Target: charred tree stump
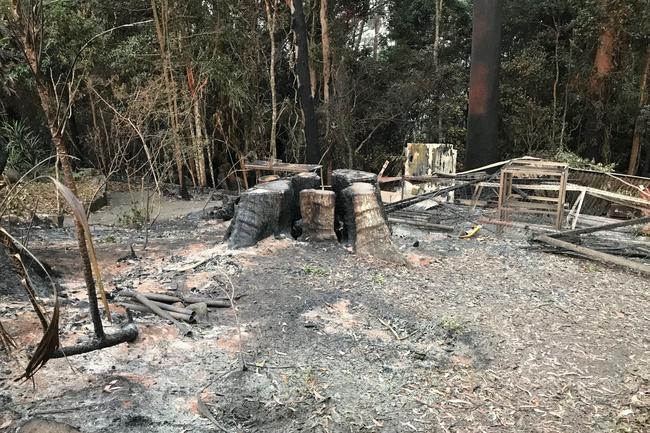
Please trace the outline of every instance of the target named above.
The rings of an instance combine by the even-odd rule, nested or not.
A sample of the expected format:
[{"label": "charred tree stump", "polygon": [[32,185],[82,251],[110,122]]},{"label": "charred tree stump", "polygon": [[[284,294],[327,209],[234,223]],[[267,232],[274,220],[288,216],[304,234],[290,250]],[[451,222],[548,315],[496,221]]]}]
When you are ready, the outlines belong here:
[{"label": "charred tree stump", "polygon": [[282,179],[257,186],[243,193],[236,208],[234,217],[226,233],[225,238],[228,242],[230,248],[242,248],[252,246],[261,240],[272,235],[290,234],[294,215],[294,196],[291,181]]},{"label": "charred tree stump", "polygon": [[378,183],[378,178],[376,174],[357,170],[347,169],[339,169],[332,172],[332,189],[336,195],[335,228],[337,234],[342,242],[348,242],[347,231],[345,228],[345,212],[346,205],[342,192],[353,184],[358,182],[370,184],[375,188],[375,192],[380,209],[381,214],[386,223],[388,220],[384,210]]},{"label": "charred tree stump", "polygon": [[334,229],[334,215],[336,196],[334,192],[322,190],[308,189],[300,192],[300,207],[303,221],[302,226],[303,231],[302,236],[302,240],[317,241],[336,241],[337,239]]},{"label": "charred tree stump", "polygon": [[294,196],[294,214],[295,220],[301,219],[301,192],[304,190],[321,188],[321,180],[320,176],[312,172],[304,172],[294,175],[291,180]]},{"label": "charred tree stump", "polygon": [[400,262],[404,262],[403,258],[391,241],[389,228],[382,212],[382,203],[378,201],[375,187],[369,183],[355,182],[349,187],[343,190],[341,194],[344,204],[344,229],[348,244],[352,246],[356,254],[374,256],[382,259]]}]

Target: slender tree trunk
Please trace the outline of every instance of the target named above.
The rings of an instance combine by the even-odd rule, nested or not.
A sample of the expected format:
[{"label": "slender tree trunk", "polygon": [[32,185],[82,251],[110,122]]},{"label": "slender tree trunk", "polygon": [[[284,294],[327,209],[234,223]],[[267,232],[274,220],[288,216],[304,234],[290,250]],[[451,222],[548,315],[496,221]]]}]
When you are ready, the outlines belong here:
[{"label": "slender tree trunk", "polygon": [[[321,0],[320,7],[321,41],[323,64],[323,96],[325,119],[325,141],[327,148],[327,153],[326,157],[327,163],[327,171],[328,175],[332,170],[334,155],[334,144],[330,137],[331,116],[330,111],[330,91],[331,69],[331,59],[328,12],[328,0]],[[326,180],[329,181],[329,175]]]},{"label": "slender tree trunk", "polygon": [[501,0],[475,0],[473,6],[473,22],[468,124],[466,156],[466,169],[476,168],[495,162],[499,159],[498,139],[498,75],[500,59],[501,19]]},{"label": "slender tree trunk", "polygon": [[[47,120],[49,133],[64,173],[64,184],[77,196],[77,190],[73,175],[72,166],[63,137],[61,127],[62,123],[58,116],[58,109],[54,103],[56,99],[53,90],[41,72],[37,50],[38,42],[34,37],[28,37],[27,24],[22,14],[20,2],[16,0],[12,0],[12,17],[20,28],[19,38],[25,58],[35,80],[40,103]],[[96,337],[101,340],[105,338],[103,327],[97,301],[97,294],[85,237],[85,230],[81,223],[75,219],[76,236],[82,262],[82,269],[86,285],[90,311]]]},{"label": "slender tree trunk", "polygon": [[321,39],[323,63],[323,99],[326,105],[328,104],[330,99],[330,90],[329,90],[331,74],[331,65],[330,42],[329,32],[328,9],[328,0],[321,0],[320,9]]},{"label": "slender tree trunk", "polygon": [[359,19],[359,33],[356,38],[356,41],[354,41],[354,51],[357,52],[359,51],[361,46],[362,38],[365,28],[365,22],[362,18],[360,21]]},{"label": "slender tree trunk", "polygon": [[650,43],[647,49],[645,67],[642,73],[641,77],[639,93],[639,109],[636,117],[630,158],[628,170],[628,175],[636,175],[638,171],[641,153],[641,144],[643,135],[645,131],[645,123],[642,114],[642,110],[648,101],[648,80],[650,76]]},{"label": "slender tree trunk", "polygon": [[[435,24],[433,50],[433,60],[435,73],[439,75],[439,54],[440,42],[441,20],[441,16],[443,8],[444,0],[435,0]],[[437,116],[438,142],[443,144],[442,123],[443,110],[441,106],[441,99],[438,95],[436,98],[437,106]]]},{"label": "slender tree trunk", "polygon": [[609,12],[608,0],[601,0],[600,4],[601,12],[606,18],[601,31],[598,45],[594,59],[593,73],[588,84],[588,103],[585,124],[585,133],[587,148],[585,153],[588,158],[606,157],[608,153],[607,128],[608,130],[607,120],[604,115],[606,109],[597,107],[605,107],[607,100],[607,89],[606,82],[614,67],[614,56],[618,37],[617,30],[617,25],[613,17]]},{"label": "slender tree trunk", "polygon": [[277,120],[278,116],[277,103],[276,72],[276,53],[275,32],[278,1],[274,0],[272,5],[270,0],[264,0],[267,19],[267,25],[271,46],[269,73],[272,101],[272,119],[270,141],[270,149],[271,159],[273,160],[277,159]]},{"label": "slender tree trunk", "polygon": [[306,145],[306,159],[307,163],[315,164],[320,162],[321,156],[321,151],[319,143],[318,128],[318,121],[314,107],[314,101],[311,94],[308,46],[308,41],[302,0],[291,0],[291,11],[293,19],[293,27],[297,43],[297,59],[296,66],[299,82],[299,91],[304,120],[304,130]]},{"label": "slender tree trunk", "polygon": [[556,141],[556,129],[558,105],[558,87],[560,76],[559,53],[559,49],[560,29],[556,22],[554,17],[555,28],[554,51],[555,71],[555,75],[552,92],[553,100],[552,124],[551,131],[551,144],[554,148]]},{"label": "slender tree trunk", "polygon": [[378,61],[379,49],[379,44],[380,22],[380,17],[377,13],[373,18],[374,35],[373,40],[373,58]]},{"label": "slender tree trunk", "polygon": [[207,187],[207,179],[205,155],[206,132],[202,114],[201,113],[201,105],[200,90],[194,98],[193,96],[193,107],[195,131],[195,154],[196,152],[195,161],[199,186],[203,188]]},{"label": "slender tree trunk", "polygon": [[[312,99],[317,100],[317,94],[318,82],[317,69],[315,65],[313,56],[309,56],[310,82],[310,86]],[[311,30],[309,33],[309,37],[308,50],[312,47],[317,46],[314,39],[316,24],[316,18],[315,13],[312,17]]]}]

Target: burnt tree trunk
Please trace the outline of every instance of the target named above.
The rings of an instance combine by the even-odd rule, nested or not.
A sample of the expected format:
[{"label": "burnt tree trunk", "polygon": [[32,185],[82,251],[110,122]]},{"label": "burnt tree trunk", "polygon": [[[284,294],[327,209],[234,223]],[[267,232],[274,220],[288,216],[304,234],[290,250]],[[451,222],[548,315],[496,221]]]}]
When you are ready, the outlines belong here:
[{"label": "burnt tree trunk", "polygon": [[291,0],[290,4],[293,21],[293,28],[295,33],[297,44],[297,55],[296,66],[299,83],[299,92],[304,119],[304,130],[306,145],[306,162],[312,164],[319,164],[321,157],[321,151],[319,143],[318,120],[315,112],[311,86],[311,77],[309,65],[309,61],[308,38],[303,7],[303,0]]},{"label": "burnt tree trunk", "polygon": [[480,167],[498,161],[499,155],[497,139],[498,123],[498,77],[500,54],[501,26],[501,0],[474,0],[473,9],[473,24],[468,119],[467,145],[465,163],[465,169],[471,169]]},{"label": "burnt tree trunk", "polygon": [[302,227],[303,231],[301,239],[309,241],[336,241],[337,239],[334,229],[334,215],[336,194],[332,191],[308,189],[300,192],[300,206],[303,222]]},{"label": "burnt tree trunk", "polygon": [[318,189],[321,185],[321,177],[315,173],[309,172],[304,172],[295,175],[291,178],[291,182],[294,196],[293,208],[294,216],[294,221],[301,219],[301,201],[300,197],[301,191],[309,189]]},{"label": "burnt tree trunk", "polygon": [[347,243],[354,248],[354,252],[360,255],[373,256],[385,260],[404,262],[403,258],[391,241],[389,228],[383,215],[381,202],[377,200],[376,188],[370,183],[355,182],[349,187],[343,190],[341,194],[344,202],[344,220]]},{"label": "burnt tree trunk", "polygon": [[332,171],[332,189],[336,195],[335,225],[335,229],[339,238],[343,242],[347,242],[347,232],[343,230],[345,214],[345,202],[342,193],[343,190],[349,187],[354,183],[358,182],[367,183],[373,185],[378,201],[381,206],[381,213],[386,222],[387,218],[382,204],[381,195],[379,188],[377,175],[373,173],[349,169],[340,169]]},{"label": "burnt tree trunk", "polygon": [[242,248],[252,246],[261,240],[269,236],[290,235],[293,221],[294,197],[291,181],[283,179],[259,185],[243,193],[236,208],[234,217],[226,233],[225,237],[230,248]]}]

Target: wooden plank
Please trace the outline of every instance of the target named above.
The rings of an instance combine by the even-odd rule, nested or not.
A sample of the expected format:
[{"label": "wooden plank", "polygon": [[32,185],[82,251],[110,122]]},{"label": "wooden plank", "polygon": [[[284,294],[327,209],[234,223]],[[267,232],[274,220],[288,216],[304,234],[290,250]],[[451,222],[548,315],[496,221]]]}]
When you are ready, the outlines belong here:
[{"label": "wooden plank", "polygon": [[561,232],[551,235],[554,237],[559,237],[578,236],[583,234],[594,233],[600,231],[611,230],[619,228],[650,223],[650,216],[649,216],[639,218],[602,225],[574,230]]},{"label": "wooden plank", "polygon": [[410,220],[412,219],[399,218],[392,216],[388,216],[388,222],[392,224],[403,224],[425,229],[430,230],[449,232],[454,231],[454,227],[450,226],[420,221]]},{"label": "wooden plank", "polygon": [[556,221],[556,229],[561,230],[562,228],[566,195],[567,176],[568,174],[566,168],[565,169],[560,182],[560,190],[558,195],[559,199],[557,210]]},{"label": "wooden plank", "polygon": [[559,203],[560,199],[557,197],[552,197],[534,196],[530,195],[527,197],[527,201],[528,200],[553,203]]},{"label": "wooden plank", "polygon": [[577,201],[577,208],[572,221],[571,226],[572,230],[575,230],[581,211],[584,201],[586,195],[586,191],[583,191],[580,195]]},{"label": "wooden plank", "polygon": [[602,190],[589,187],[586,187],[587,193],[592,196],[627,206],[642,210],[650,209],[650,201],[640,198],[633,197],[625,195]]},{"label": "wooden plank", "polygon": [[507,207],[503,208],[504,213],[505,212],[513,212],[520,213],[535,214],[553,216],[555,215],[555,209],[545,210],[534,209],[518,208],[512,208]]},{"label": "wooden plank", "polygon": [[505,206],[512,209],[526,209],[547,210],[551,212],[556,212],[557,208],[555,205],[540,203],[533,203],[522,201],[513,197],[506,201]]},{"label": "wooden plank", "polygon": [[616,256],[573,244],[547,235],[537,235],[535,240],[546,244],[581,254],[591,259],[604,263],[611,264],[626,268],[646,275],[650,275],[650,267],[649,265],[633,261],[622,257]]},{"label": "wooden plank", "polygon": [[[559,191],[561,186],[557,183],[553,184],[513,184],[513,186],[522,190],[541,191]],[[580,192],[586,189],[587,187],[582,186],[575,184],[567,183],[567,191],[576,192]],[[489,188],[498,188],[500,184],[493,182],[482,182],[477,185]]]}]

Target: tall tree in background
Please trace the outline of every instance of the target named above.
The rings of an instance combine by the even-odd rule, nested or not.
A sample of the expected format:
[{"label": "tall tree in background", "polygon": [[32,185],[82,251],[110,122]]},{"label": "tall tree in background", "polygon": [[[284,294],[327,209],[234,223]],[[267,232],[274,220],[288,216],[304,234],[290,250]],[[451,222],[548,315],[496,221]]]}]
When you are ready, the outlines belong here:
[{"label": "tall tree in background", "polygon": [[320,5],[320,10],[321,38],[323,66],[322,80],[323,84],[322,92],[325,117],[325,138],[328,166],[328,173],[332,168],[333,153],[335,150],[333,147],[334,143],[331,139],[330,130],[331,123],[330,114],[330,90],[331,68],[331,51],[330,44],[329,21],[328,12],[329,14],[329,4],[328,0],[321,0]]},{"label": "tall tree in background", "polygon": [[608,94],[608,88],[607,81],[613,70],[618,37],[618,25],[614,11],[609,6],[609,0],[600,0],[599,6],[601,19],[601,29],[593,63],[593,71],[588,86],[588,98],[589,104],[585,134],[587,147],[586,151],[588,156],[599,157],[604,163],[609,163],[611,156],[611,126],[607,120],[604,108],[607,104]]},{"label": "tall tree in background", "polygon": [[314,101],[312,95],[309,62],[308,38],[302,0],[290,0],[290,4],[293,23],[293,29],[295,33],[297,46],[297,53],[296,66],[299,83],[299,92],[304,121],[304,131],[306,146],[306,162],[314,164],[319,163],[321,158],[321,151],[319,143],[318,121],[314,107]]},{"label": "tall tree in background", "polygon": [[269,64],[269,81],[271,92],[272,117],[270,139],[270,151],[271,159],[275,160],[277,157],[277,126],[278,116],[277,99],[276,76],[276,49],[275,34],[277,18],[277,11],[279,4],[279,0],[264,0],[264,4],[267,20],[267,27],[271,44]]},{"label": "tall tree in background", "polygon": [[473,7],[473,24],[469,102],[467,144],[466,153],[466,168],[471,169],[492,163],[498,160],[499,156],[498,141],[498,76],[500,60],[501,22],[501,0],[475,0]]},{"label": "tall tree in background", "polygon": [[[636,175],[639,167],[641,152],[641,143],[647,121],[643,111],[648,101],[648,81],[650,77],[650,43],[647,49],[645,60],[645,66],[641,75],[639,90],[639,104],[634,126],[632,145],[628,169],[628,174],[632,175]],[[647,150],[650,154],[650,149]]]}]

